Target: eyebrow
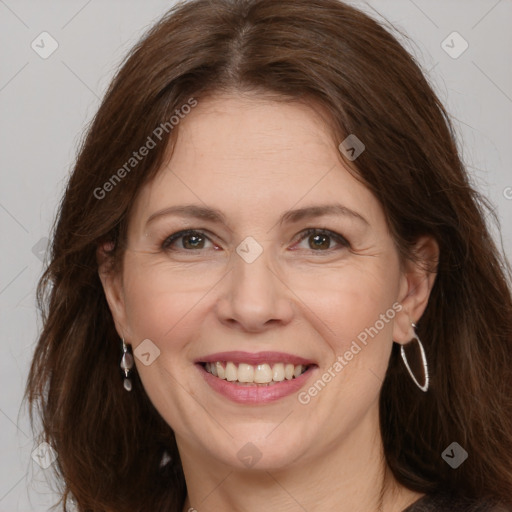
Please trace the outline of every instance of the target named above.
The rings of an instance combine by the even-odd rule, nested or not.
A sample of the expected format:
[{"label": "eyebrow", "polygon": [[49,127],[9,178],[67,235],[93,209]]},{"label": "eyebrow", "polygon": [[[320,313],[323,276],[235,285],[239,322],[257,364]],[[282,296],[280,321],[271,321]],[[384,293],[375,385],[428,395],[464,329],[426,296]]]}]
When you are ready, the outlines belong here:
[{"label": "eyebrow", "polygon": [[[309,218],[313,218],[330,215],[346,216],[359,221],[369,226],[369,222],[359,213],[339,203],[310,206],[284,212],[278,223],[281,225],[284,223],[294,223]],[[146,222],[146,225],[155,219],[164,216],[173,215],[185,217],[194,218],[221,224],[228,225],[226,218],[220,210],[214,208],[199,206],[201,205],[188,204],[190,205],[178,205],[165,208],[150,215]]]}]

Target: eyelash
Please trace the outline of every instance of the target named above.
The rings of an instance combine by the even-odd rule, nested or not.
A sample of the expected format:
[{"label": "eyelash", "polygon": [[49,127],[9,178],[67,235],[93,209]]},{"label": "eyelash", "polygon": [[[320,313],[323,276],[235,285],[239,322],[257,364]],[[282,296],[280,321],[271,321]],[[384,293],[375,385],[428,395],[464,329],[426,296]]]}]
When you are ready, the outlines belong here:
[{"label": "eyelash", "polygon": [[[174,233],[165,239],[160,247],[166,251],[183,251],[191,253],[192,252],[198,252],[202,249],[196,251],[192,249],[172,249],[171,247],[172,243],[181,238],[192,235],[199,235],[211,241],[207,235],[200,230],[189,229]],[[312,235],[325,235],[336,240],[343,248],[350,248],[350,243],[341,235],[328,229],[320,228],[309,228],[300,233],[300,236],[296,243],[300,243],[305,239]],[[335,249],[320,250],[308,249],[314,253],[330,253]]]}]

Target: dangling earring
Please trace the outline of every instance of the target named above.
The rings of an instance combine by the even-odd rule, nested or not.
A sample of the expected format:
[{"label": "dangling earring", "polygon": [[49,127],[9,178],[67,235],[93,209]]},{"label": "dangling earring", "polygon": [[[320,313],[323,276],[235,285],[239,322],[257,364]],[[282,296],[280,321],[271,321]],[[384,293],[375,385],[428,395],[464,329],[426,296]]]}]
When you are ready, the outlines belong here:
[{"label": "dangling earring", "polygon": [[123,337],[122,342],[122,349],[123,353],[120,364],[121,369],[124,371],[124,380],[123,384],[124,388],[128,391],[132,391],[132,383],[129,377],[134,362],[133,357],[129,351],[127,346],[125,343]]},{"label": "dangling earring", "polygon": [[[401,355],[405,365],[410,375],[414,382],[422,391],[426,392],[429,386],[429,382],[428,367],[425,352],[421,341],[415,331],[415,336],[413,340],[415,339],[419,345],[421,356],[424,375],[424,384],[422,385],[420,384],[413,373],[409,364],[408,363],[404,348],[404,345],[401,345]],[[413,329],[416,330],[416,326],[413,322],[412,325]]]}]

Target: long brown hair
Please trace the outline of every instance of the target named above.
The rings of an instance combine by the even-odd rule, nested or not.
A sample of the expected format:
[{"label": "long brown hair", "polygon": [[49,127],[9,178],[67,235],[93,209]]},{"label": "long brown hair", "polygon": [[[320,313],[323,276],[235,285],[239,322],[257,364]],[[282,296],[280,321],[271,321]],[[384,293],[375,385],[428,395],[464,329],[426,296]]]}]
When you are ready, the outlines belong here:
[{"label": "long brown hair", "polygon": [[[128,212],[142,185],[154,177],[180,126],[163,130],[154,148],[127,171],[126,161],[191,98],[199,102],[209,93],[235,90],[274,95],[276,99],[317,102],[330,112],[333,136],[339,143],[349,134],[356,134],[367,147],[351,168],[380,201],[401,258],[413,258],[412,247],[420,235],[433,235],[440,247],[438,273],[426,311],[418,324],[431,372],[431,387],[426,394],[414,388],[394,349],[381,393],[381,424],[386,460],[397,480],[410,489],[426,493],[438,489],[507,502],[512,495],[512,300],[508,283],[509,267],[494,244],[485,223],[488,205],[471,186],[458,154],[450,118],[412,57],[385,28],[365,14],[336,0],[193,0],[174,7],[136,45],[119,70],[87,132],[63,198],[52,235],[50,262],[37,287],[43,323],[26,388],[32,419],[37,405],[44,437],[59,454],[54,466],[62,483],[62,505],[72,495],[81,511],[181,511],[187,489],[173,432],[151,404],[137,375],[130,394],[123,389],[120,370],[120,342],[98,275],[97,246],[113,241],[109,255],[113,271],[121,271]],[[454,471],[440,455],[455,440],[470,454],[468,460]],[[171,463],[159,465],[165,451],[171,456]]]}]

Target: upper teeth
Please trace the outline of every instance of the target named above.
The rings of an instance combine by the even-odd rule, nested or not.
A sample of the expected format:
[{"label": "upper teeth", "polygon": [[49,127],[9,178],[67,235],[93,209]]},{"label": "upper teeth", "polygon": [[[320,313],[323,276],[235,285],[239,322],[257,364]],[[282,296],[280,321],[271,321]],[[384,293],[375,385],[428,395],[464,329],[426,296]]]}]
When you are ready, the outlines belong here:
[{"label": "upper teeth", "polygon": [[289,380],[300,376],[307,368],[307,366],[281,363],[276,363],[272,365],[264,363],[265,364],[252,365],[244,363],[236,364],[232,362],[213,362],[204,364],[206,371],[222,379],[230,381],[236,381],[244,383],[263,383],[280,382],[286,379]]}]

